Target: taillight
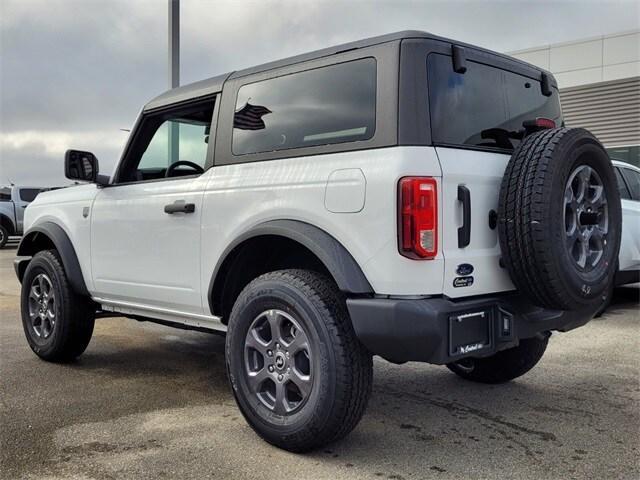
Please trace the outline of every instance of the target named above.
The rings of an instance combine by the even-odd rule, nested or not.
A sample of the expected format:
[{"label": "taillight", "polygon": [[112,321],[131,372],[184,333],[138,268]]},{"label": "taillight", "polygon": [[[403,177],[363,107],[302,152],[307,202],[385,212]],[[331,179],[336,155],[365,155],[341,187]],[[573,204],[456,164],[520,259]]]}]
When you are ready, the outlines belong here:
[{"label": "taillight", "polygon": [[430,177],[405,177],[399,180],[399,233],[399,251],[404,256],[416,259],[433,259],[437,254],[437,239],[438,235],[437,226],[437,184],[435,179]]}]

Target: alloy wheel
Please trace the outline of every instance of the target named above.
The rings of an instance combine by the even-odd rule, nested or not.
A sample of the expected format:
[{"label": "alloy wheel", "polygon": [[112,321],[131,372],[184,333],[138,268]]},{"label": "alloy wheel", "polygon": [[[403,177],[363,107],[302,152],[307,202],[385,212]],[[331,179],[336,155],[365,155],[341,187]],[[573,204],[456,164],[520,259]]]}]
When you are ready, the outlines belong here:
[{"label": "alloy wheel", "polygon": [[293,316],[281,310],[271,309],[263,312],[254,319],[246,335],[244,351],[245,373],[249,389],[265,407],[279,415],[289,415],[298,410],[308,400],[313,384],[313,353],[307,335]]},{"label": "alloy wheel", "polygon": [[36,336],[42,339],[46,339],[50,336],[54,329],[56,321],[56,301],[55,294],[51,280],[45,273],[41,273],[33,278],[31,285],[28,300],[28,304],[29,316],[33,330]]},{"label": "alloy wheel", "polygon": [[608,204],[602,180],[596,171],[588,165],[581,165],[573,170],[565,186],[564,205],[564,219],[567,250],[578,269],[587,272],[592,271],[604,256],[604,250],[607,243],[607,236],[609,224]]}]

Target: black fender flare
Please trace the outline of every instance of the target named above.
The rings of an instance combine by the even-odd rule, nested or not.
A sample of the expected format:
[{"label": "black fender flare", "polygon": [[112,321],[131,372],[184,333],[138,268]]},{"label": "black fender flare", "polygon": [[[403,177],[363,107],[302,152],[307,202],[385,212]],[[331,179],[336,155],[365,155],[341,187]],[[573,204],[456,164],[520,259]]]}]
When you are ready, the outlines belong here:
[{"label": "black fender flare", "polygon": [[[67,234],[60,226],[55,223],[47,221],[39,224],[29,229],[25,234],[19,245],[16,256],[21,257],[31,257],[41,250],[39,247],[38,237],[42,235],[48,238],[55,247],[60,257],[71,288],[78,294],[85,296],[89,296],[78,259],[75,250],[71,241]],[[26,266],[21,263],[20,266],[16,265],[16,271],[20,280]],[[31,258],[26,258],[21,262],[28,263]]]},{"label": "black fender flare", "polygon": [[245,241],[255,237],[264,236],[278,236],[290,239],[304,246],[318,258],[332,276],[341,291],[353,294],[374,294],[373,289],[356,260],[341,243],[327,232],[313,225],[298,220],[273,220],[259,224],[237,237],[225,250],[218,260],[210,281],[208,291],[208,300],[210,311],[214,311],[213,300],[213,293],[218,281],[220,281],[219,274],[221,269],[231,252]]},{"label": "black fender flare", "polygon": [[4,214],[0,214],[0,219],[1,219],[0,223],[5,223],[9,225],[10,227],[9,235],[13,235],[17,233],[18,229],[17,230],[17,225],[12,218]]}]

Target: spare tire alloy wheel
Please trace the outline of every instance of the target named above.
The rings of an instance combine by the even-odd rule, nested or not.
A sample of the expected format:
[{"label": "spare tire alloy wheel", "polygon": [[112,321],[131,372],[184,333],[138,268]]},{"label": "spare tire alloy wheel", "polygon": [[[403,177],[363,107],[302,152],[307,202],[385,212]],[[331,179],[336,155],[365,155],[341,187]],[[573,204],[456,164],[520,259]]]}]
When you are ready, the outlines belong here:
[{"label": "spare tire alloy wheel", "polygon": [[609,217],[606,193],[600,177],[594,169],[587,165],[578,165],[569,176],[565,190],[565,209],[564,216],[567,240],[567,248],[577,267],[586,272],[592,271],[602,259],[607,240],[608,226]]},{"label": "spare tire alloy wheel", "polygon": [[272,309],[263,312],[254,320],[247,333],[245,341],[245,372],[250,390],[270,410],[279,415],[289,414],[303,406],[311,391],[313,382],[312,353],[309,341],[306,334],[299,324],[290,314],[278,309]]}]

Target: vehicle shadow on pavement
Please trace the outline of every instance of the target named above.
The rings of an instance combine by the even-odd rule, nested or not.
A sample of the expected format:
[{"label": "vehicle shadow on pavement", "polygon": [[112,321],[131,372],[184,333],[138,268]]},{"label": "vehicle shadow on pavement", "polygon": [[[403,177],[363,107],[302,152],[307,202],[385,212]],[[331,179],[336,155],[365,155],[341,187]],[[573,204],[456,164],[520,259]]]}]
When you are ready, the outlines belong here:
[{"label": "vehicle shadow on pavement", "polygon": [[623,308],[627,308],[635,306],[637,308],[640,303],[640,283],[636,283],[636,284],[619,287],[614,290],[614,295],[609,309]]}]

